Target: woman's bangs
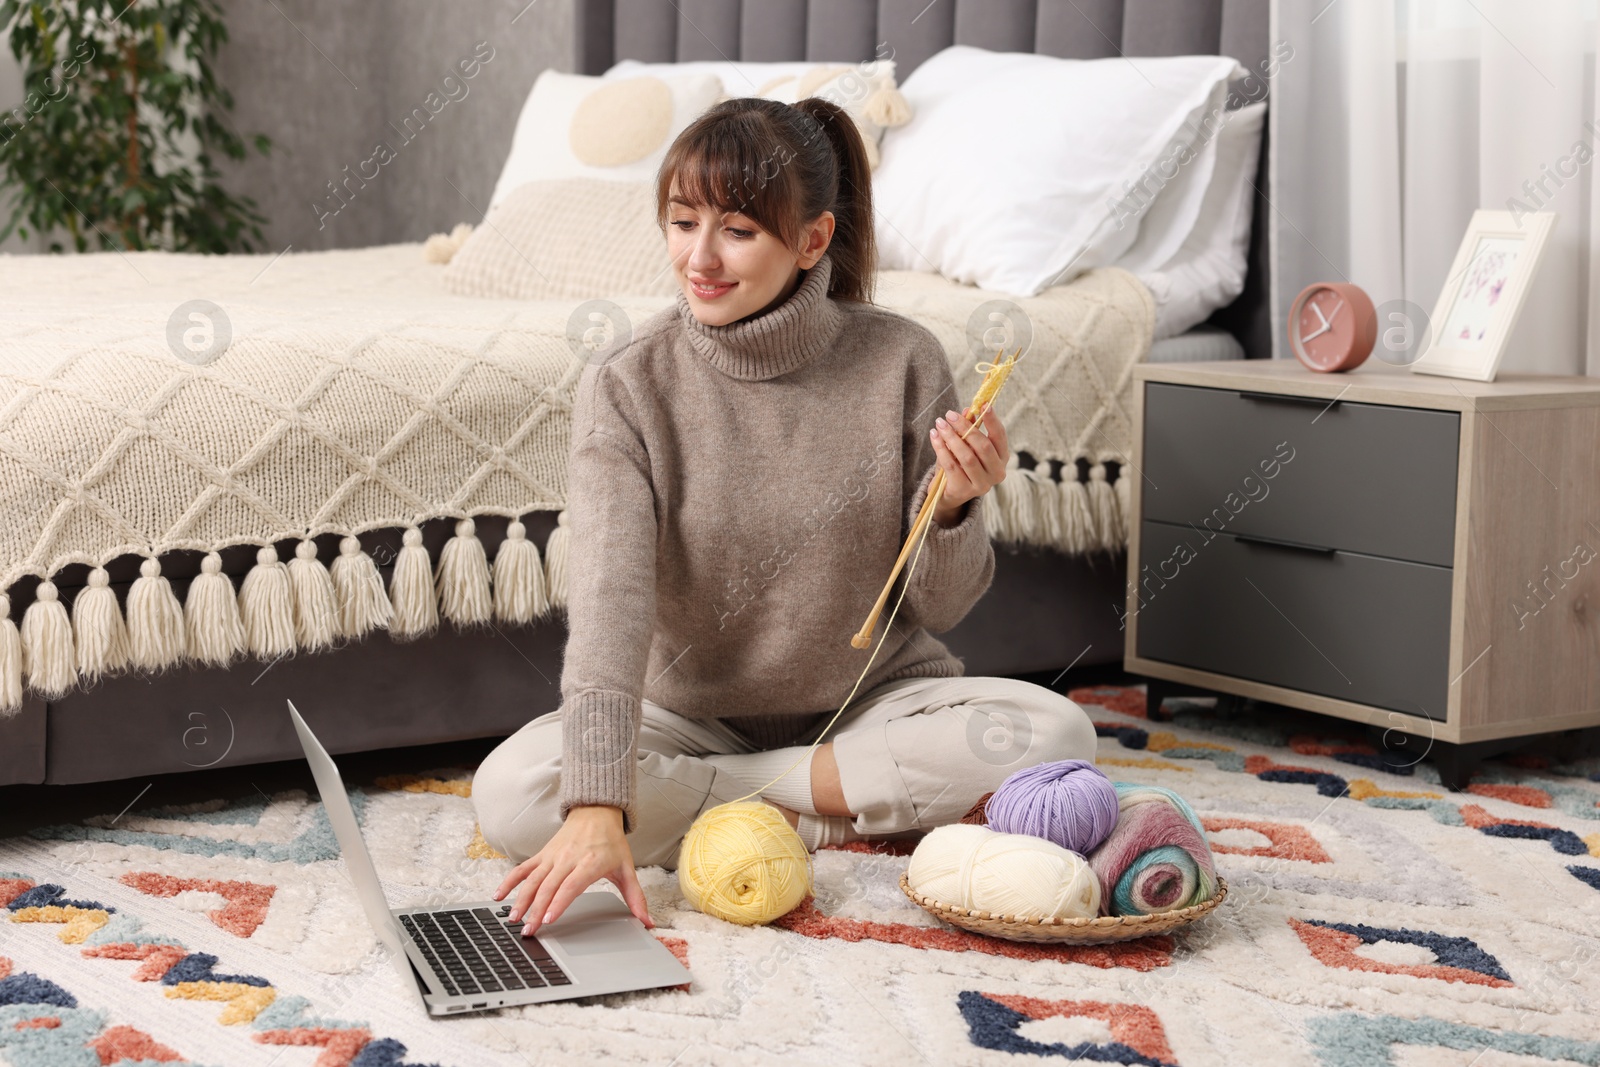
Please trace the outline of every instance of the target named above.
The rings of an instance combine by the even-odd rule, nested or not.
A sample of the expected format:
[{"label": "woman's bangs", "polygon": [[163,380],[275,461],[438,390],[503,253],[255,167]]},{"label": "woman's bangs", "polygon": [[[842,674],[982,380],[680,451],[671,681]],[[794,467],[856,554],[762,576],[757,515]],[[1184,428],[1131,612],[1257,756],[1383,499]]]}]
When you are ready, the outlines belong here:
[{"label": "woman's bangs", "polygon": [[675,197],[696,207],[710,206],[721,212],[738,212],[751,219],[768,232],[781,237],[783,167],[777,165],[778,148],[765,152],[732,138],[717,138],[711,142],[692,145],[678,161],[673,177],[676,184]]}]

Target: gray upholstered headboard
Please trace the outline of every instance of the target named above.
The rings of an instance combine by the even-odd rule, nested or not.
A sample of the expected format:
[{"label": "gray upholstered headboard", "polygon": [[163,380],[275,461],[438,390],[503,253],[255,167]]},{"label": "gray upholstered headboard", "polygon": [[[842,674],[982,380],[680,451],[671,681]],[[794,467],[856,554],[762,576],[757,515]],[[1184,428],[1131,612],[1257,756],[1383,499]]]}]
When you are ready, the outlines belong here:
[{"label": "gray upholstered headboard", "polygon": [[[707,60],[859,62],[872,59],[881,45],[893,49],[897,78],[903,81],[923,60],[952,44],[1084,59],[1189,54],[1226,54],[1236,59],[1252,74],[1239,93],[1248,100],[1261,99],[1268,89],[1269,0],[576,0],[576,57],[579,73],[598,74],[624,57],[651,62]],[[1271,357],[1266,238],[1267,194],[1266,139],[1263,135],[1247,282],[1241,297],[1209,320],[1235,333],[1252,359]]]}]

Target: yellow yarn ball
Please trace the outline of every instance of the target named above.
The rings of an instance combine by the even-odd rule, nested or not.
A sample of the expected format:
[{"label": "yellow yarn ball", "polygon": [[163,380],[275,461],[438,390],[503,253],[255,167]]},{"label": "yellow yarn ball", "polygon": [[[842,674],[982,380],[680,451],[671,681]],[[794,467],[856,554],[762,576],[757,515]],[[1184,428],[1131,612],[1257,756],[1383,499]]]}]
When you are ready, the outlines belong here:
[{"label": "yellow yarn ball", "polygon": [[1085,918],[1099,915],[1101,896],[1100,881],[1083,857],[1045,839],[1029,835],[1001,833],[980,825],[952,824],[931,830],[915,848],[906,876],[911,888],[940,902],[999,915],[1062,918]]},{"label": "yellow yarn ball", "polygon": [[702,912],[741,925],[765,924],[792,910],[812,889],[811,857],[797,833],[774,806],[757,801],[738,801],[709,808],[694,821],[683,839],[677,871],[682,892],[691,905]]}]

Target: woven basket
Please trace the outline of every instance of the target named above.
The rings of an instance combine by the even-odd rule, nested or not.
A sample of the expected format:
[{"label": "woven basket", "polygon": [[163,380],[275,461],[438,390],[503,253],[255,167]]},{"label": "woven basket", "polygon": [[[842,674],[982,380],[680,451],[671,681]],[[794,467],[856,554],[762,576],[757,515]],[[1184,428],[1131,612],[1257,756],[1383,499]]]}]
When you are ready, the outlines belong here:
[{"label": "woven basket", "polygon": [[911,888],[906,874],[902,874],[899,885],[908,898],[942,921],[971,932],[1019,941],[1090,945],[1125,941],[1166,933],[1200,919],[1218,906],[1227,896],[1227,883],[1219,877],[1215,893],[1206,901],[1183,909],[1146,916],[1116,916],[1085,918],[1042,918],[998,915],[945,903],[923,895]]}]

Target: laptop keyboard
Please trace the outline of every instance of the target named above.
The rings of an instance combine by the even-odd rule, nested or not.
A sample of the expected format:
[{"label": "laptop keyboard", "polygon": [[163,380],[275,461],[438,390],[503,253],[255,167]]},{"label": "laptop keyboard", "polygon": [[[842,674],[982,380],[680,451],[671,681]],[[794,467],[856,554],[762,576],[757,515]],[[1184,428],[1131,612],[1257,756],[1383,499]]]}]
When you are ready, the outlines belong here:
[{"label": "laptop keyboard", "polygon": [[449,994],[458,995],[529,989],[568,985],[572,982],[535,936],[520,936],[521,923],[508,923],[504,917],[510,913],[509,904],[495,911],[485,908],[400,915],[400,921]]}]

